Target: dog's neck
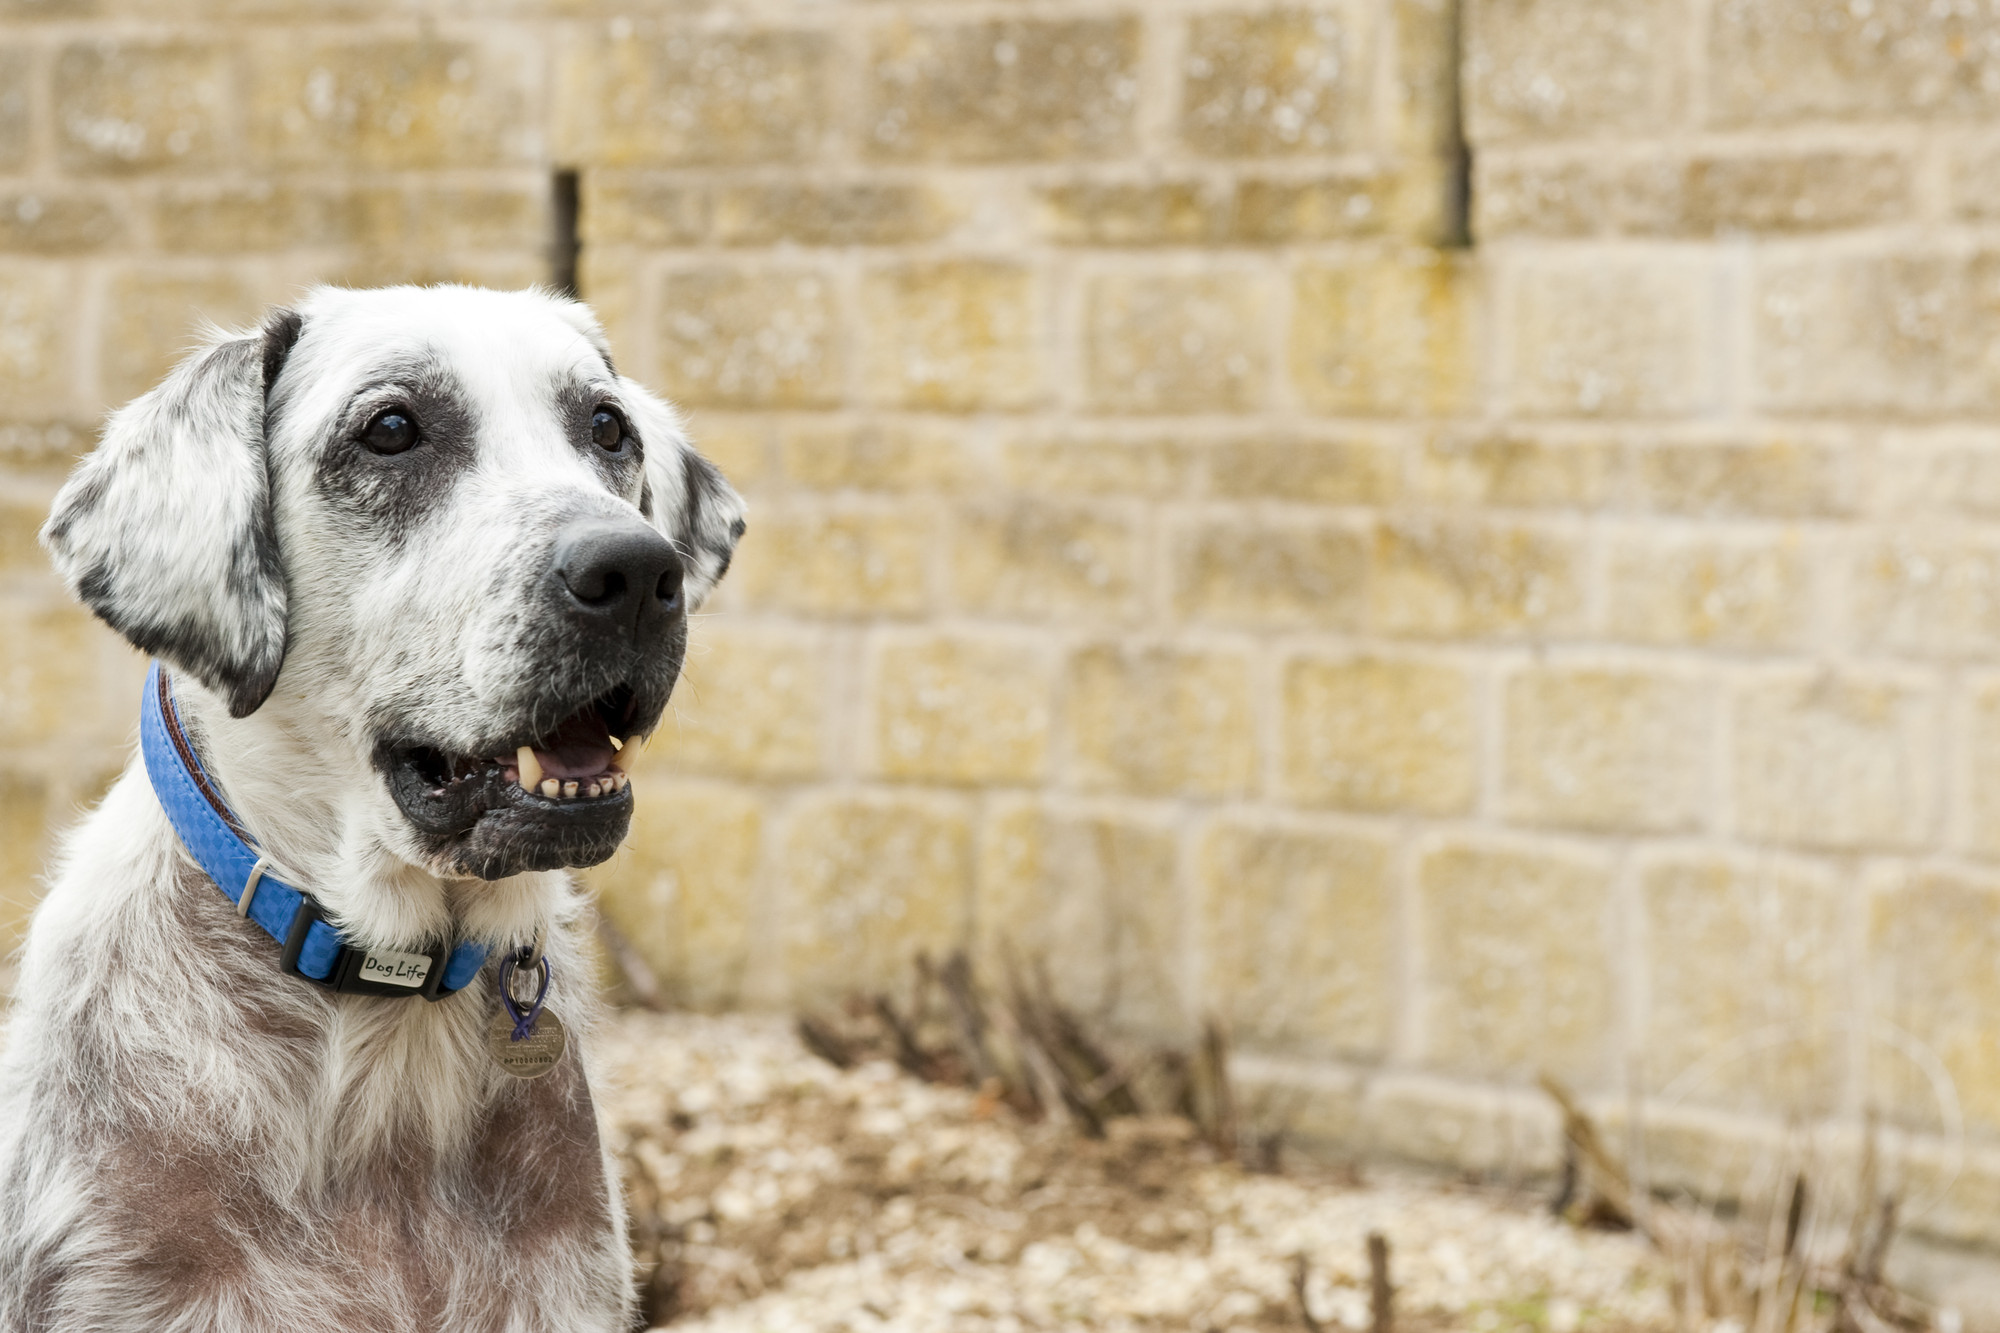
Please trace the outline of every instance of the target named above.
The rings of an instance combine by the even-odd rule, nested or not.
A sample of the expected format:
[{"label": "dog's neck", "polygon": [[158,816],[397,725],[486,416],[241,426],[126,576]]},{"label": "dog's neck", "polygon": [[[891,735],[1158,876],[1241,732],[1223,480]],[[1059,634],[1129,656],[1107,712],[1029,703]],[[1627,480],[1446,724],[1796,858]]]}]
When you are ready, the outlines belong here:
[{"label": "dog's neck", "polygon": [[184,675],[175,675],[174,689],[181,725],[241,825],[286,881],[315,895],[351,943],[370,948],[399,948],[430,939],[476,939],[502,947],[531,941],[565,913],[571,884],[563,872],[528,873],[493,882],[441,877],[398,853],[399,819],[373,768],[350,744],[308,744],[306,737],[341,738],[344,732],[324,702],[277,689],[255,714],[233,719],[222,700]]}]

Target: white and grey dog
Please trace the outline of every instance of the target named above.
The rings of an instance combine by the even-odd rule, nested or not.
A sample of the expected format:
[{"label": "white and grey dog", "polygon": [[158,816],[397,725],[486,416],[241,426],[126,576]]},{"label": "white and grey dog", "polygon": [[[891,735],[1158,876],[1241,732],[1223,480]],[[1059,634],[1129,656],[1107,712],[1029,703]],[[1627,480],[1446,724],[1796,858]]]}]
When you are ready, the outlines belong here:
[{"label": "white and grey dog", "polygon": [[352,947],[402,957],[455,940],[503,951],[540,939],[554,968],[549,1007],[573,1035],[569,1056],[532,1082],[508,1076],[488,1053],[495,970],[436,1000],[339,993],[280,967],[279,948],[191,858],[139,761],[68,838],[26,942],[0,1084],[0,1330],[621,1330],[630,1316],[629,1269],[617,1185],[598,1135],[580,1044],[592,1017],[567,868],[604,861],[624,838],[634,802],[615,750],[658,724],[682,663],[687,613],[721,577],[743,526],[738,496],[690,444],[673,409],[613,369],[601,328],[584,306],[543,294],[403,288],[319,291],[249,335],[218,337],[118,414],[58,497],[43,540],[73,591],[113,627],[166,665],[185,742],[276,878],[310,892]]}]

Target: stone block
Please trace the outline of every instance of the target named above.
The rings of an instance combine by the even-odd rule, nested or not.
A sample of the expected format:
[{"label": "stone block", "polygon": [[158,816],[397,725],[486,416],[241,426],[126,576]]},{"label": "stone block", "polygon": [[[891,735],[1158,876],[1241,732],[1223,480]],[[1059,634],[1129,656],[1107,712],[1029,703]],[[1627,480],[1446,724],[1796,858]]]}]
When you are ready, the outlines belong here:
[{"label": "stone block", "polygon": [[1633,450],[1632,483],[1636,503],[1657,512],[1703,516],[1838,517],[1855,513],[1863,504],[1864,484],[1857,470],[1857,451],[1843,444],[1777,436],[1750,440],[1660,440],[1643,442]]},{"label": "stone block", "polygon": [[1466,6],[1467,38],[1464,79],[1468,133],[1475,144],[1617,132],[1655,133],[1678,122],[1684,108],[1686,24],[1680,7],[1643,0],[1474,0]]},{"label": "stone block", "polygon": [[1619,449],[1605,440],[1550,438],[1518,431],[1471,432],[1452,430],[1427,438],[1413,453],[1410,484],[1414,497],[1430,503],[1508,508],[1595,508],[1606,503],[1614,493],[1619,476]]},{"label": "stone block", "polygon": [[1070,660],[1064,701],[1069,774],[1082,787],[1154,795],[1225,796],[1249,793],[1257,778],[1256,715],[1252,704],[1249,661],[1239,653],[1099,644],[1082,648]]},{"label": "stone block", "polygon": [[1268,245],[1375,236],[1390,231],[1407,236],[1417,231],[1399,209],[1399,196],[1393,177],[1371,173],[1346,173],[1303,179],[1248,177],[1226,187],[1182,179],[1156,183],[1073,183],[1044,187],[1036,192],[1041,233],[1062,244],[1114,247],[1166,245]]},{"label": "stone block", "polygon": [[234,133],[230,61],[222,49],[204,44],[107,40],[73,42],[59,52],[53,66],[54,119],[58,157],[66,170],[83,173],[202,168],[217,165],[232,142]]},{"label": "stone block", "polygon": [[1283,674],[1282,771],[1285,795],[1294,802],[1366,811],[1407,811],[1438,816],[1470,812],[1477,792],[1477,761],[1481,748],[1470,674],[1457,667],[1423,660],[1361,657],[1336,659],[1300,658],[1289,662]]},{"label": "stone block", "polygon": [[125,736],[131,712],[119,712],[115,722],[107,715],[105,674],[99,667],[113,647],[113,635],[80,606],[11,599],[0,605],[7,632],[0,635],[0,715],[7,719],[6,747],[19,752],[48,746],[68,751],[116,743]]},{"label": "stone block", "polygon": [[966,212],[964,203],[929,185],[867,182],[824,185],[791,182],[723,187],[716,192],[712,209],[715,240],[727,245],[769,245],[787,243],[810,246],[896,245],[935,240],[954,228]]},{"label": "stone block", "polygon": [[1043,647],[1030,640],[989,635],[923,634],[878,637],[872,653],[872,732],[876,771],[885,777],[965,783],[1032,783],[1043,779],[1047,763],[1054,674]]},{"label": "stone block", "polygon": [[[2000,884],[1985,876],[1912,868],[1873,876],[1868,900],[1867,973],[1875,1016],[1910,1036],[1939,1064],[1969,1128],[1981,1138],[2000,1130],[2000,974],[1989,964],[2000,938]],[[1864,1080],[1872,1102],[1898,1124],[1935,1132],[1952,1130],[1928,1071],[1887,1042],[1870,1042]]]},{"label": "stone block", "polygon": [[10,251],[57,255],[94,251],[121,240],[125,231],[123,215],[111,199],[103,194],[65,189],[34,188],[0,193],[0,252]]},{"label": "stone block", "polygon": [[257,40],[247,53],[248,95],[247,139],[251,152],[263,163],[288,166],[392,169],[532,165],[540,147],[533,53],[492,44],[423,38],[390,40],[304,37],[287,33]]},{"label": "stone block", "polygon": [[1321,5],[1236,13],[1196,14],[1189,23],[1180,89],[1180,138],[1193,152],[1212,157],[1252,157],[1303,153],[1326,154],[1366,147],[1371,140],[1368,108],[1370,51],[1346,6]]},{"label": "stone block", "polygon": [[1707,273],[1696,260],[1629,261],[1593,259],[1528,263],[1514,274],[1514,292],[1507,322],[1514,366],[1511,394],[1515,411],[1539,416],[1680,416],[1698,411],[1711,397],[1702,343],[1711,336]]},{"label": "stone block", "polygon": [[1186,1040],[1190,1007],[1180,981],[1187,934],[1175,885],[1177,857],[1175,831],[1164,823],[1053,810],[1022,801],[1003,804],[986,822],[980,840],[974,913],[978,971],[991,983],[1001,983],[1012,968],[1046,968],[1057,996],[1093,1024],[1126,1035],[1163,1041]]},{"label": "stone block", "polygon": [[910,976],[913,961],[920,951],[938,959],[967,940],[972,892],[972,837],[969,821],[958,803],[932,797],[825,793],[805,797],[793,811],[785,839],[782,920],[784,969],[793,1005],[805,1005],[896,986]]},{"label": "stone block", "polygon": [[[96,423],[73,419],[30,419],[26,420],[0,420],[0,459],[10,466],[40,472],[53,481],[65,475],[70,465],[95,442]],[[0,276],[0,291],[4,291],[5,279]]]},{"label": "stone block", "polygon": [[1748,860],[1669,852],[1646,863],[1639,876],[1650,997],[1644,1020],[1645,1077],[1652,1090],[1674,1103],[1772,1112],[1794,1118],[1836,1113],[1845,1074],[1844,1046],[1854,1014],[1848,1000],[1858,968],[1847,942],[1848,914],[1839,883],[1820,868],[1765,855]]},{"label": "stone block", "polygon": [[1688,832],[1704,824],[1713,722],[1709,700],[1714,691],[1694,679],[1648,671],[1543,665],[1514,673],[1504,688],[1503,809],[1511,820],[1600,831]]},{"label": "stone block", "polygon": [[832,276],[812,268],[747,269],[712,267],[672,273],[662,283],[654,335],[658,350],[655,379],[676,399],[689,405],[727,407],[820,407],[838,405],[844,394],[844,314]]},{"label": "stone block", "polygon": [[45,588],[53,570],[38,541],[39,528],[48,515],[53,489],[10,489],[0,493],[0,577],[14,583],[40,583]]},{"label": "stone block", "polygon": [[1977,676],[1966,684],[1967,699],[1962,716],[1963,736],[1962,751],[1966,765],[1966,788],[1967,842],[1974,851],[1990,858],[2000,858],[2000,678]]},{"label": "stone block", "polygon": [[766,420],[762,417],[704,413],[694,432],[694,441],[699,451],[719,468],[735,487],[754,489],[767,481],[774,470],[771,463],[771,439]]},{"label": "stone block", "polygon": [[1983,426],[1886,433],[1882,456],[1894,459],[1894,467],[1878,468],[1868,491],[1879,511],[1904,521],[1940,517],[2000,517],[2000,434]]},{"label": "stone block", "polygon": [[11,956],[25,938],[31,914],[41,895],[43,866],[49,851],[48,823],[51,813],[43,784],[34,777],[10,775],[0,779],[0,946]]},{"label": "stone block", "polygon": [[1448,415],[1470,406],[1478,388],[1473,356],[1475,270],[1460,260],[1429,250],[1368,259],[1305,264],[1296,272],[1288,358],[1292,380],[1306,406],[1335,415]]},{"label": "stone block", "polygon": [[1244,244],[1274,245],[1391,235],[1427,241],[1435,238],[1437,220],[1433,206],[1414,207],[1408,179],[1390,174],[1344,174],[1301,180],[1250,177],[1239,181],[1224,240]]},{"label": "stone block", "polygon": [[1914,656],[1979,658],[1989,655],[2000,625],[2000,546],[1978,534],[1896,532],[1864,541],[1848,554],[1848,581],[1842,601],[1852,641],[1871,650],[1887,649]]},{"label": "stone block", "polygon": [[1235,1045],[1247,1050],[1370,1061],[1387,1056],[1394,1022],[1396,911],[1389,844],[1379,838],[1296,829],[1228,817],[1211,825],[1200,845],[1199,868],[1204,930],[1203,1003],[1226,1021]]},{"label": "stone block", "polygon": [[1031,271],[1016,264],[973,260],[910,264],[868,274],[863,283],[863,311],[868,334],[864,374],[870,400],[888,406],[949,411],[1022,409],[1039,403],[1044,395],[1038,339],[1038,289]]},{"label": "stone block", "polygon": [[[521,290],[548,282],[550,264],[544,253],[462,252],[451,254],[357,251],[353,257],[314,272],[314,276],[337,286],[362,288],[395,285],[434,286],[444,284],[460,284],[506,291]],[[278,295],[291,295],[297,288],[276,287]]]},{"label": "stone block", "polygon": [[1114,247],[1212,244],[1223,234],[1228,195],[1201,182],[1181,180],[1155,183],[1091,182],[1057,184],[1035,191],[1041,233],[1060,243]]},{"label": "stone block", "polygon": [[250,328],[261,315],[264,304],[247,279],[225,268],[184,271],[134,268],[116,274],[112,279],[98,360],[102,397],[110,404],[120,404],[153,387],[195,344],[204,320],[225,327]]},{"label": "stone block", "polygon": [[1989,10],[1983,4],[1943,10],[1922,0],[1878,0],[1864,6],[1828,6],[1812,0],[1738,0],[1715,8],[1708,31],[1710,121],[1719,125],[1777,124],[1808,120],[1991,114],[2000,104],[2000,49]]},{"label": "stone block", "polygon": [[1633,531],[1609,537],[1607,631],[1618,638],[1637,643],[1699,645],[1745,649],[1800,648],[1812,635],[1816,562],[1810,549],[1792,533],[1779,536]]},{"label": "stone block", "polygon": [[1607,161],[1599,154],[1553,160],[1501,155],[1482,164],[1473,195],[1478,214],[1474,230],[1480,237],[1629,235],[1705,237],[1738,233],[1795,234],[1892,222],[1908,216],[1913,206],[1911,161],[1897,153],[1819,152],[1702,155],[1687,159],[1660,156],[1633,161]]},{"label": "stone block", "polygon": [[1353,526],[1327,521],[1253,518],[1246,514],[1199,519],[1180,524],[1168,534],[1173,606],[1179,615],[1192,619],[1231,624],[1349,629],[1359,627],[1365,602],[1367,538]]},{"label": "stone block", "polygon": [[1189,275],[1121,272],[1096,276],[1087,292],[1086,374],[1091,405],[1101,411],[1137,413],[1233,412],[1255,410],[1268,398],[1271,299],[1262,275],[1253,273]]},{"label": "stone block", "polygon": [[536,179],[531,183],[488,187],[432,185],[412,193],[407,234],[411,243],[427,252],[448,254],[463,250],[512,249],[541,259],[549,246],[552,229],[550,192],[546,180]]},{"label": "stone block", "polygon": [[675,1003],[701,1009],[724,1009],[742,1004],[750,962],[765,941],[757,924],[765,915],[758,897],[758,874],[765,817],[757,794],[745,788],[673,779],[667,766],[649,758],[633,769],[637,807],[628,843],[612,861],[587,873],[601,910],[645,957]]},{"label": "stone block", "polygon": [[2000,253],[1985,251],[1941,253],[1907,250],[1892,254],[1826,255],[1767,261],[1756,276],[1753,296],[1755,325],[1754,390],[1758,409],[1801,414],[1898,414],[1922,417],[1981,414],[2000,408],[2000,354],[1983,334],[2000,315]]},{"label": "stone block", "polygon": [[1899,679],[1851,674],[1786,672],[1741,687],[1734,696],[1732,779],[1738,835],[1832,851],[1923,847],[1936,833],[1939,723],[1937,698],[1922,685]]},{"label": "stone block", "polygon": [[919,613],[928,604],[928,576],[934,524],[925,512],[903,506],[840,507],[773,503],[757,509],[755,535],[746,538],[738,550],[726,586],[753,606],[819,615],[848,616],[895,616]]},{"label": "stone block", "polygon": [[1394,499],[1398,491],[1399,458],[1394,447],[1377,439],[1270,437],[1259,435],[1218,440],[1209,450],[1210,490],[1217,496],[1234,499],[1262,499],[1324,504],[1375,505]]},{"label": "stone block", "polygon": [[76,303],[69,275],[53,264],[13,263],[0,267],[0,398],[9,413],[50,411],[64,405],[72,396],[73,359],[67,333]]},{"label": "stone block", "polygon": [[323,189],[272,180],[258,180],[247,184],[169,183],[153,198],[152,225],[156,241],[165,251],[228,255],[295,248],[347,245],[393,248],[407,243],[407,203],[401,191]]},{"label": "stone block", "polygon": [[0,47],[0,170],[17,171],[26,163],[31,152],[33,119],[30,104],[31,51],[20,47]]},{"label": "stone block", "polygon": [[890,22],[874,33],[866,72],[865,119],[867,151],[878,159],[986,162],[1110,157],[1130,149],[1134,141],[1141,25],[1136,16],[1106,18],[943,23]]},{"label": "stone block", "polygon": [[1207,451],[1200,443],[1172,438],[1114,438],[1068,435],[1060,437],[1024,436],[1007,439],[1002,443],[1001,466],[1006,482],[1020,490],[1063,496],[1133,496],[1154,499],[1180,498],[1189,495],[1204,472]]},{"label": "stone block", "polygon": [[811,776],[822,771],[828,718],[824,664],[829,650],[818,633],[726,623],[701,626],[691,640],[669,718],[647,745],[648,754],[658,754],[662,766],[673,771],[779,779]]},{"label": "stone block", "polygon": [[833,40],[828,33],[799,30],[679,26],[663,29],[625,27],[624,35],[606,34],[577,42],[559,59],[555,103],[562,118],[557,137],[574,160],[610,167],[796,162],[810,159],[826,143],[832,121]]},{"label": "stone block", "polygon": [[1609,865],[1596,857],[1553,848],[1467,842],[1442,845],[1421,858],[1417,872],[1424,965],[1424,1045],[1429,1062],[1469,1074],[1522,1074],[1546,1070],[1577,1086],[1608,1082],[1618,1022],[1610,950],[1611,874]]},{"label": "stone block", "polygon": [[1034,498],[975,503],[957,511],[949,525],[950,583],[954,603],[969,610],[1003,617],[1039,619],[1054,616],[1127,618],[1139,609],[1142,591],[1142,532],[1130,507],[1070,503]]},{"label": "stone block", "polygon": [[1383,633],[1447,639],[1470,635],[1521,636],[1563,632],[1581,627],[1585,613],[1584,570],[1587,549],[1582,535],[1565,529],[1499,520],[1436,518],[1383,523],[1375,530],[1369,601],[1372,623]]},{"label": "stone block", "polygon": [[834,424],[808,419],[783,423],[779,429],[780,475],[788,485],[823,491],[852,490],[897,493],[949,493],[971,488],[977,475],[961,431],[899,422]]},{"label": "stone block", "polygon": [[1947,165],[1951,212],[1960,218],[1987,222],[2000,217],[2000,143],[1989,138],[1953,145],[1949,150]]},{"label": "stone block", "polygon": [[712,191],[670,176],[663,178],[639,172],[594,170],[580,173],[579,227],[585,248],[628,245],[652,248],[679,248],[699,245],[711,235]]}]

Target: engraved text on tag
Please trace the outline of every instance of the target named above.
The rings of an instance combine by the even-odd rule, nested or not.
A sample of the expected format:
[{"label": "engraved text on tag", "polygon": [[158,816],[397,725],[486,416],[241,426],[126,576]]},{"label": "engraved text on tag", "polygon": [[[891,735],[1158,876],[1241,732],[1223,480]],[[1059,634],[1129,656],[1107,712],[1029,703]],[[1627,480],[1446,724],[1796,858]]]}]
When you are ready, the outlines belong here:
[{"label": "engraved text on tag", "polygon": [[566,1042],[563,1026],[556,1015],[544,1009],[536,1018],[532,1035],[514,1041],[515,1021],[504,1009],[493,1017],[488,1033],[489,1050],[497,1064],[508,1074],[525,1079],[537,1078],[547,1073],[559,1063],[564,1053]]},{"label": "engraved text on tag", "polygon": [[368,950],[363,958],[359,972],[360,979],[379,983],[416,989],[424,985],[434,961],[428,955],[382,950]]}]

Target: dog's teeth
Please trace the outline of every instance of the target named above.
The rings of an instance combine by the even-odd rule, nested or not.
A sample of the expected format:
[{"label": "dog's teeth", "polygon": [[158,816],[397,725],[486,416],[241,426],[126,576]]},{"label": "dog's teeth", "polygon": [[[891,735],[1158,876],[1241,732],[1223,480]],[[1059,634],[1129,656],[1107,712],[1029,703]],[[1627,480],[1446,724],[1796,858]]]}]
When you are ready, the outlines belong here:
[{"label": "dog's teeth", "polygon": [[624,747],[624,741],[614,735],[608,737],[614,751],[621,751]]},{"label": "dog's teeth", "polygon": [[561,787],[562,796],[566,799],[574,799],[578,794],[580,784],[576,781],[572,780],[563,783]]},{"label": "dog's teeth", "polygon": [[554,799],[560,794],[561,784],[555,778],[545,778],[539,785],[540,794],[545,798]]},{"label": "dog's teeth", "polygon": [[599,783],[595,781],[591,781],[583,786],[582,793],[585,797],[594,799],[600,796],[600,787]]},{"label": "dog's teeth", "polygon": [[543,780],[543,771],[532,746],[520,746],[517,752],[517,762],[519,773],[519,783],[526,790],[532,792],[540,786]]},{"label": "dog's teeth", "polygon": [[614,771],[612,778],[616,791],[621,792],[625,790],[629,782],[629,777],[623,771]]}]

